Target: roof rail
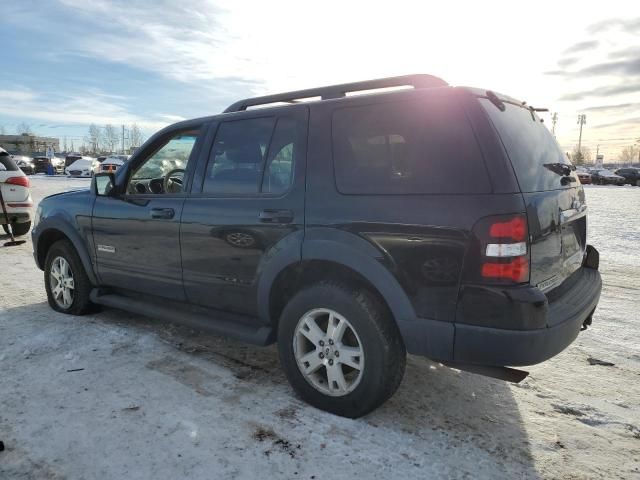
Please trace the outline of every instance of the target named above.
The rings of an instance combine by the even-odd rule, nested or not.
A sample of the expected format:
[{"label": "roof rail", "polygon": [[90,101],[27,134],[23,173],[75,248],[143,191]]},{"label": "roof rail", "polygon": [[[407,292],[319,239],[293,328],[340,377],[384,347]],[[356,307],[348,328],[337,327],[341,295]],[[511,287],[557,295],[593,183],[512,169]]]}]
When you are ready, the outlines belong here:
[{"label": "roof rail", "polygon": [[339,98],[345,97],[347,92],[352,92],[406,86],[411,86],[416,89],[440,87],[449,85],[448,83],[438,77],[426,74],[415,74],[362,81],[301,90],[277,94],[249,98],[238,101],[229,106],[223,113],[243,111],[247,109],[247,107],[282,102],[293,103],[297,100],[315,97],[319,97],[323,100]]}]

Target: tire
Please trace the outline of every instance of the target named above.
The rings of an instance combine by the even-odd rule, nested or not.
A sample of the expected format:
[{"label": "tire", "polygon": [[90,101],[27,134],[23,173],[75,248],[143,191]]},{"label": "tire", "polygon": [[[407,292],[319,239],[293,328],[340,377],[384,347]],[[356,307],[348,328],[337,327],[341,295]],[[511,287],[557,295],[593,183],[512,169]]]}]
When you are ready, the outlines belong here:
[{"label": "tire", "polygon": [[[31,222],[18,223],[14,223],[11,225],[13,234],[15,236],[22,236],[28,233],[31,227]],[[9,229],[7,225],[3,223],[2,227],[6,234],[9,235]]]},{"label": "tire", "polygon": [[[48,302],[52,309],[59,312],[74,315],[82,315],[91,311],[93,306],[89,298],[92,287],[81,261],[73,245],[67,240],[59,240],[50,247],[45,260],[44,278]],[[54,269],[54,262],[61,258],[68,264],[73,282],[73,286],[70,290],[71,301],[65,306],[64,295],[57,299],[53,289],[52,269]]]},{"label": "tire", "polygon": [[[304,288],[294,295],[283,310],[278,327],[278,345],[281,364],[292,387],[303,400],[315,407],[344,417],[357,418],[370,412],[382,404],[394,394],[403,379],[406,359],[406,351],[396,324],[387,309],[375,295],[354,285],[324,281]],[[326,334],[329,314],[324,311],[330,311],[336,322],[347,321],[344,336],[329,347],[330,335]],[[302,331],[305,320],[313,317],[324,338],[324,346],[319,341],[312,343]],[[296,359],[311,358],[317,369],[309,375],[303,374]],[[349,388],[340,389],[337,381],[329,381],[329,362],[341,372],[342,383]],[[361,356],[345,355],[346,348],[362,352]],[[342,362],[358,364],[363,368],[353,368]],[[342,347],[343,351],[341,359],[338,354]],[[323,360],[316,360],[316,352]],[[300,360],[311,369],[312,365]]]}]

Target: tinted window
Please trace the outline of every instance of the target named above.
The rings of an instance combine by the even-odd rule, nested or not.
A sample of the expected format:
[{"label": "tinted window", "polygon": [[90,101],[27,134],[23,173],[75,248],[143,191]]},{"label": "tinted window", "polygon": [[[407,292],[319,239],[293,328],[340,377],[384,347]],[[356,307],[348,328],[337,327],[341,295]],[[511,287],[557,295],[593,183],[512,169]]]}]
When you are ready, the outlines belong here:
[{"label": "tinted window", "polygon": [[291,118],[280,118],[277,123],[268,151],[268,156],[265,170],[263,178],[261,191],[265,193],[282,193],[286,191],[292,183],[295,151],[294,150],[294,143],[296,139],[296,129],[297,125],[295,120]]},{"label": "tinted window", "polygon": [[498,131],[512,164],[522,192],[531,192],[565,188],[580,185],[577,181],[563,186],[561,182],[562,176],[554,172],[550,165],[557,163],[570,165],[570,161],[559,147],[556,141],[549,131],[536,115],[526,108],[506,103],[506,111],[501,111],[487,99],[479,100]]},{"label": "tinted window", "polygon": [[411,194],[434,193],[471,193],[488,192],[490,188],[482,158],[470,126],[461,108],[450,100],[442,98],[425,100],[418,103],[399,102],[344,108],[334,112],[332,124],[333,149],[337,188],[340,192],[352,194]]},{"label": "tinted window", "polygon": [[264,160],[275,122],[275,118],[269,117],[225,122],[220,125],[212,148],[203,186],[203,193],[218,193],[249,194],[258,192],[263,170]]}]

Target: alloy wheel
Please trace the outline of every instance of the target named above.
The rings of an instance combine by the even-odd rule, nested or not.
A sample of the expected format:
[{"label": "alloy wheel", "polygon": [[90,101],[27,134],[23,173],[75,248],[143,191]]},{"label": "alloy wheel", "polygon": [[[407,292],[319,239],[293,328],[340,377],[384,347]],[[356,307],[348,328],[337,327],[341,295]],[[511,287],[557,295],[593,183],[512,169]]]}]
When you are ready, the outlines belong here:
[{"label": "alloy wheel", "polygon": [[69,263],[65,258],[58,256],[52,261],[50,272],[50,285],[52,295],[57,305],[64,309],[70,308],[73,302],[74,292],[74,277]]},{"label": "alloy wheel", "polygon": [[333,310],[324,308],[318,308],[305,313],[299,320],[294,333],[293,344],[293,350],[297,365],[304,378],[317,390],[326,395],[333,396],[343,396],[352,392],[359,384],[365,368],[365,358],[361,340],[353,326],[344,316]]}]

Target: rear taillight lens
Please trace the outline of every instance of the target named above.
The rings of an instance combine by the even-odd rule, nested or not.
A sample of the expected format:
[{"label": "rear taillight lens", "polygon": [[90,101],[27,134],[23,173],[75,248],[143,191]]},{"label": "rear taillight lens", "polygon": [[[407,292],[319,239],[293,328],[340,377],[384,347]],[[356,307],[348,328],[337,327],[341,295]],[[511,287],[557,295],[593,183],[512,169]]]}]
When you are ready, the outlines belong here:
[{"label": "rear taillight lens", "polygon": [[525,283],[529,281],[529,256],[527,220],[524,214],[485,217],[477,222],[473,229],[474,237],[471,249],[477,253],[469,255],[465,268],[465,278],[469,281],[500,284]]},{"label": "rear taillight lens", "polygon": [[522,216],[517,216],[506,222],[496,222],[491,224],[489,232],[490,237],[495,239],[502,238],[512,240],[516,242],[520,242],[526,240],[527,230],[526,219]]},{"label": "rear taillight lens", "polygon": [[496,279],[509,280],[515,283],[521,283],[529,281],[529,259],[525,256],[520,256],[503,263],[499,263],[487,261],[482,264],[481,277],[488,279]]},{"label": "rear taillight lens", "polygon": [[29,187],[30,183],[29,179],[25,176],[19,176],[17,177],[12,177],[5,179],[5,183],[13,185],[16,185],[25,187]]}]

